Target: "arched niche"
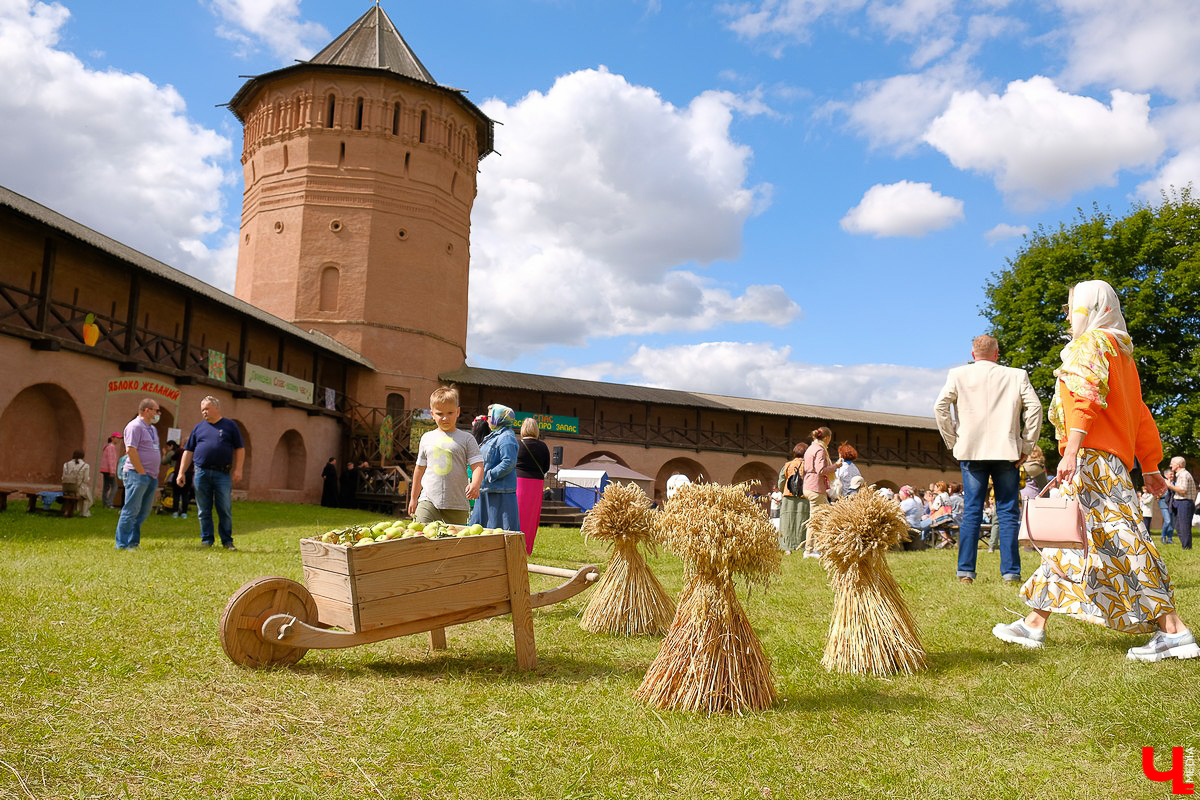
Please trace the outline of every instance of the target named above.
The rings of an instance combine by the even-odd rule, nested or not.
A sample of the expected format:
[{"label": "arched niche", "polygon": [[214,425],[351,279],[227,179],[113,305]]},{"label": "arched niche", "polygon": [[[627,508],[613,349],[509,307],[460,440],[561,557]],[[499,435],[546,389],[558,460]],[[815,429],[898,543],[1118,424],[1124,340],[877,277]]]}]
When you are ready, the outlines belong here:
[{"label": "arched niche", "polygon": [[[61,482],[62,466],[77,448],[87,452],[84,441],[84,426],[82,416],[73,398],[62,386],[50,383],[40,383],[26,387],[15,396],[0,416],[0,481],[30,484],[57,484]],[[91,456],[93,473],[99,469],[94,462],[97,454]]]},{"label": "arched niche", "polygon": [[750,483],[750,490],[763,494],[768,494],[776,488],[776,482],[779,470],[759,461],[753,461],[742,465],[734,474],[732,480],[733,484]]},{"label": "arched niche", "polygon": [[307,459],[306,448],[301,434],[293,428],[283,433],[277,443],[272,458],[270,488],[299,491],[304,488]]},{"label": "arched niche", "polygon": [[330,264],[322,267],[319,274],[319,287],[318,310],[324,312],[337,312],[339,305],[340,281],[340,269],[335,265]]},{"label": "arched niche", "polygon": [[690,481],[694,483],[709,479],[711,473],[698,462],[689,458],[679,457],[670,460],[663,464],[657,472],[654,485],[654,499],[660,503],[665,501],[666,495],[666,482],[673,474],[681,474],[687,476]]}]

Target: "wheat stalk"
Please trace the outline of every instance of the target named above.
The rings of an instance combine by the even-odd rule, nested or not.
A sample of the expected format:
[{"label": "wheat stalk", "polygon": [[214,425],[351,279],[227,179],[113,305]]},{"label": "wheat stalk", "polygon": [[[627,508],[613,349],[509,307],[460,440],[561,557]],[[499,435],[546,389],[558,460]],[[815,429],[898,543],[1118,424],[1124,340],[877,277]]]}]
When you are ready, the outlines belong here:
[{"label": "wheat stalk", "polygon": [[912,673],[926,666],[926,657],[915,622],[886,561],[886,553],[907,535],[907,527],[902,513],[895,501],[866,491],[816,511],[809,523],[809,535],[813,537],[835,593],[834,608],[822,664],[830,671],[883,676],[899,673]]}]

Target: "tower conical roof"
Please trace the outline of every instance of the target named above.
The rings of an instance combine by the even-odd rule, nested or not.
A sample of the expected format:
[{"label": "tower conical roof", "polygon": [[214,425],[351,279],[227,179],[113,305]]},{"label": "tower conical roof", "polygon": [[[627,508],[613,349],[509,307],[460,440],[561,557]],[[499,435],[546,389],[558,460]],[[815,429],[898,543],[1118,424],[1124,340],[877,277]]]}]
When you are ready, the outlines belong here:
[{"label": "tower conical roof", "polygon": [[376,5],[366,12],[348,28],[311,59],[307,63],[378,69],[382,69],[413,79],[436,85],[436,81],[409,46],[382,8]]}]

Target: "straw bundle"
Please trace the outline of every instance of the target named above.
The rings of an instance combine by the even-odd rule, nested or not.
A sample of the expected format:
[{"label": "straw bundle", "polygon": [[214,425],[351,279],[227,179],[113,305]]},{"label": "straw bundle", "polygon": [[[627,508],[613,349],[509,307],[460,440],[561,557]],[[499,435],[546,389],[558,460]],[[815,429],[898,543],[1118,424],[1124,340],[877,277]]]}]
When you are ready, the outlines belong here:
[{"label": "straw bundle", "polygon": [[809,527],[836,595],[829,637],[821,663],[830,671],[885,676],[899,672],[910,673],[925,667],[926,657],[916,626],[886,561],[886,552],[907,535],[907,527],[902,513],[894,500],[869,492],[861,492],[831,506],[823,507],[813,514]]},{"label": "straw bundle", "polygon": [[591,597],[581,620],[581,627],[589,632],[629,635],[658,635],[666,630],[675,611],[674,604],[646,563],[637,545],[642,542],[654,552],[656,535],[655,518],[648,496],[635,484],[610,483],[597,503],[586,517],[582,529],[585,537],[611,542],[612,550],[610,561]]},{"label": "straw bundle", "polygon": [[685,562],[685,584],[674,620],[635,696],[657,708],[711,713],[769,709],[776,698],[770,664],[736,594],[732,578],[738,574],[750,583],[764,583],[779,570],[780,558],[776,532],[747,493],[747,487],[703,484],[681,488],[659,516],[660,539]]}]

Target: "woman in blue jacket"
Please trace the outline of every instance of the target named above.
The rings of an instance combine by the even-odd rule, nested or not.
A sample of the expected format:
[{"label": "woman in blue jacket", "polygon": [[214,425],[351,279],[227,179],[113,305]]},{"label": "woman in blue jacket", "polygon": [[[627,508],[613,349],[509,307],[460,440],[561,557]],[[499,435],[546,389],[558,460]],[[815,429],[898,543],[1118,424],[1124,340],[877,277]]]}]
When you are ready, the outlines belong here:
[{"label": "woman in blue jacket", "polygon": [[513,428],[515,414],[510,407],[492,403],[488,409],[488,422],[491,432],[483,441],[480,447],[484,460],[484,475],[478,503],[480,510],[479,522],[486,528],[496,528],[512,531],[520,530],[516,492],[517,478],[515,470],[519,444]]}]

